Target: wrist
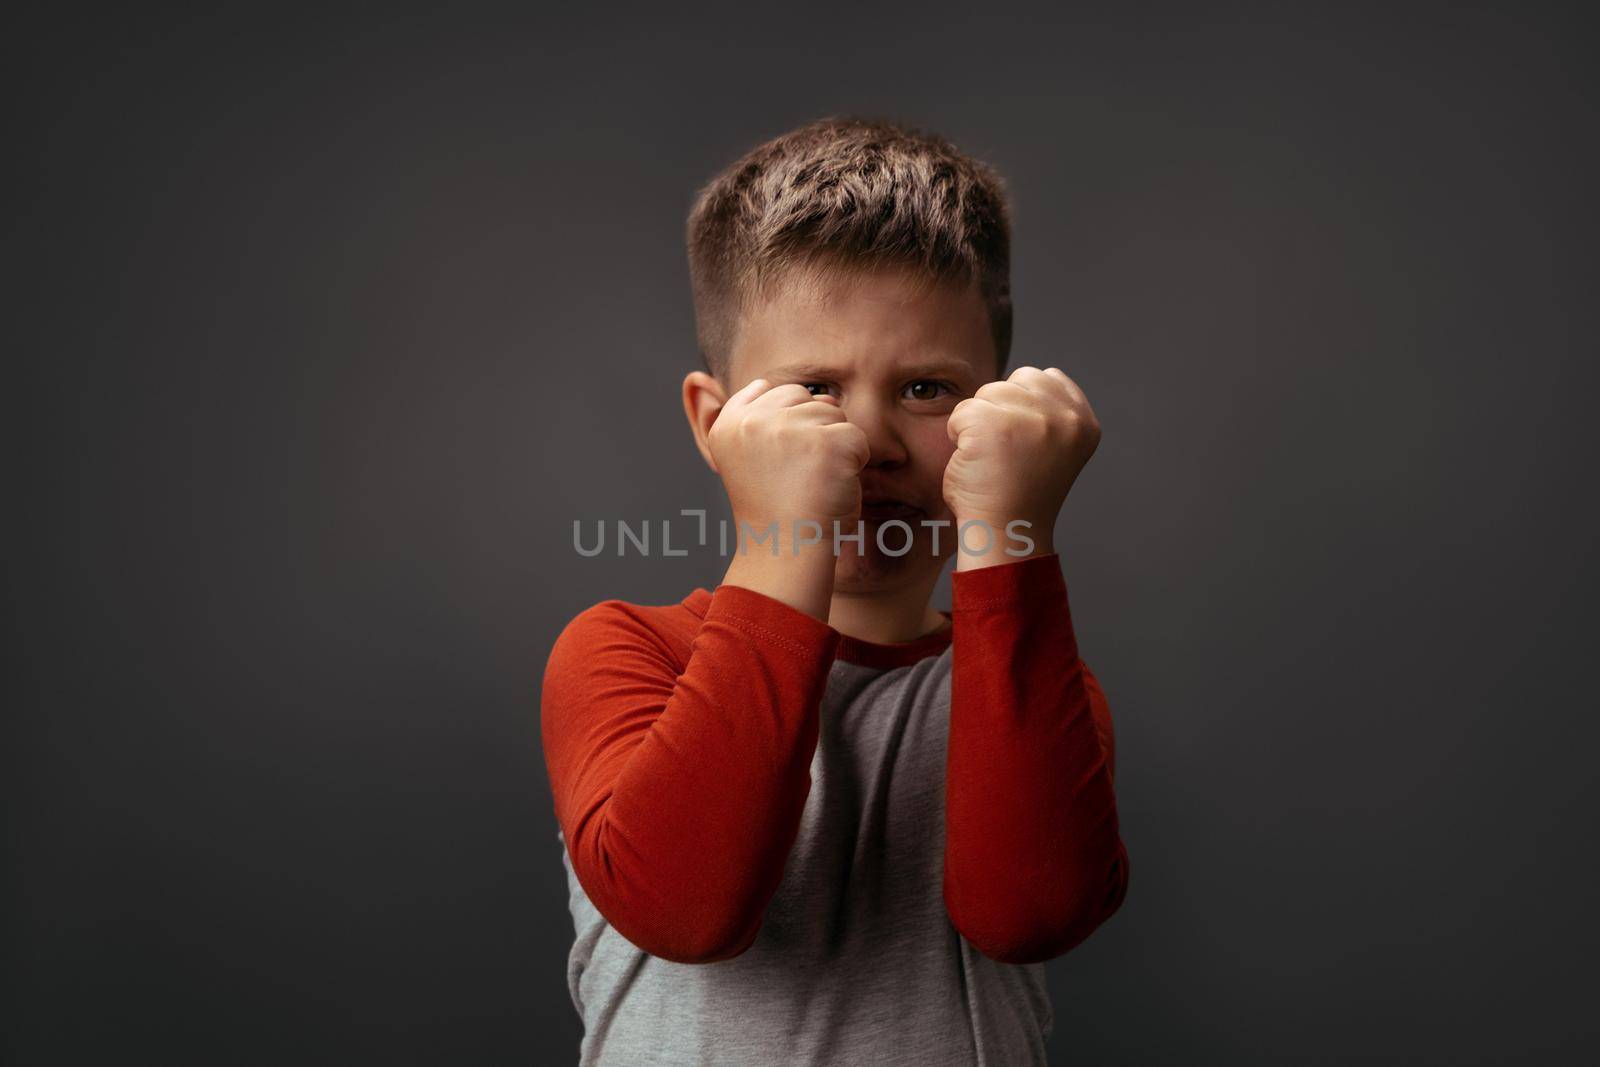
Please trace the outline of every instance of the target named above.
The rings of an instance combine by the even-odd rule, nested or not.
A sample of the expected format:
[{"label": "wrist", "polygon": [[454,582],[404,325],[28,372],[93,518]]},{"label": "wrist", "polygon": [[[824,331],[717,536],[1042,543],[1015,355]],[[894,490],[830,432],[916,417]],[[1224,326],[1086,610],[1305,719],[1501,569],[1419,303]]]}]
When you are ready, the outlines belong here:
[{"label": "wrist", "polygon": [[[797,544],[784,527],[781,533],[758,544],[743,539],[739,543],[721,584],[738,586],[766,595],[826,623],[829,617],[836,560],[831,551],[831,536],[815,544]],[[809,538],[810,527],[803,527],[802,534]],[[758,534],[765,528],[755,527]]]},{"label": "wrist", "polygon": [[1015,515],[1005,518],[990,516],[961,516],[954,521],[957,538],[956,571],[967,571],[996,566],[1054,553],[1054,523]]}]

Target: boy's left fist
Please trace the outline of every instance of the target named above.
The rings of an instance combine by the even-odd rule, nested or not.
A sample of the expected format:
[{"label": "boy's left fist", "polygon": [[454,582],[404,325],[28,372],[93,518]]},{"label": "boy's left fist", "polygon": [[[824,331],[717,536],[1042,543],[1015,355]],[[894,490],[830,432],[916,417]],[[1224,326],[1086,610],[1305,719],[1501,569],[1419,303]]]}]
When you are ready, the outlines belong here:
[{"label": "boy's left fist", "polygon": [[1094,452],[1100,440],[1100,426],[1082,390],[1059,368],[1017,367],[1006,380],[987,383],[953,407],[946,430],[956,447],[944,471],[943,494],[958,524],[977,519],[988,523],[995,538],[1005,537],[1006,524],[1018,518],[1032,523],[1027,535],[1048,544],[1056,518],[1075,479]]}]

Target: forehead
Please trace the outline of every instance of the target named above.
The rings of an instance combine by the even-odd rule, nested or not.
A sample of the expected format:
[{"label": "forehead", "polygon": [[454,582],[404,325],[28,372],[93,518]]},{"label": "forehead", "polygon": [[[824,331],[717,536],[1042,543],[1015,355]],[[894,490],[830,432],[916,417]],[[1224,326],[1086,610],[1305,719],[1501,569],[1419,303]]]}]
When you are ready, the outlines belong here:
[{"label": "forehead", "polygon": [[755,302],[741,314],[729,372],[736,385],[780,367],[795,366],[846,377],[914,371],[942,366],[945,373],[963,372],[980,382],[993,376],[996,360],[988,313],[975,284],[963,287],[902,269],[884,268],[867,271],[806,273],[783,281],[769,297]]}]

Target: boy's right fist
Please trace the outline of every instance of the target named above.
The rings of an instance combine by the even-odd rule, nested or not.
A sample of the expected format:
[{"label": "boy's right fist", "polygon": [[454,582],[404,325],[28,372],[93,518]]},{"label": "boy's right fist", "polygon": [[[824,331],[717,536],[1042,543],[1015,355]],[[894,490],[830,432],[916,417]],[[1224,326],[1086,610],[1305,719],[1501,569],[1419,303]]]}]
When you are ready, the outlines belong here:
[{"label": "boy's right fist", "polygon": [[726,400],[706,436],[715,469],[724,483],[736,523],[747,523],[758,535],[776,521],[785,545],[797,520],[817,521],[824,539],[831,538],[834,519],[852,529],[861,504],[860,472],[871,458],[866,432],[849,422],[832,395],[812,395],[804,386],[794,382],[775,387],[758,377]]}]

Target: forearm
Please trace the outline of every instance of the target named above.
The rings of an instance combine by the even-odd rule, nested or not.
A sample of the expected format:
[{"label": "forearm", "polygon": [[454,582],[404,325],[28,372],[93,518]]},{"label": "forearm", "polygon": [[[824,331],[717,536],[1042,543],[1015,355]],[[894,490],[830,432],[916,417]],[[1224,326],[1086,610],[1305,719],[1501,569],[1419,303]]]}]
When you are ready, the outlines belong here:
[{"label": "forearm", "polygon": [[1126,856],[1120,837],[1110,763],[1096,727],[1084,665],[1079,657],[1058,557],[1050,553],[1005,566],[956,573],[951,718],[947,761],[945,899],[953,924],[987,955],[1013,963],[1057,957],[1078,943],[1119,906],[1126,886]]},{"label": "forearm", "polygon": [[546,675],[545,702],[556,735],[547,744],[558,813],[578,877],[595,905],[620,933],[656,956],[681,962],[706,962],[738,954],[753,940],[793,845],[810,786],[809,766],[817,744],[819,704],[838,635],[824,624],[749,589],[719,586],[680,676],[643,658],[603,671],[591,663],[615,654],[609,647],[568,647]]}]

